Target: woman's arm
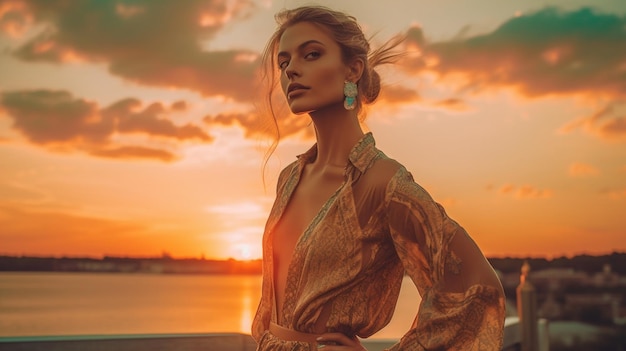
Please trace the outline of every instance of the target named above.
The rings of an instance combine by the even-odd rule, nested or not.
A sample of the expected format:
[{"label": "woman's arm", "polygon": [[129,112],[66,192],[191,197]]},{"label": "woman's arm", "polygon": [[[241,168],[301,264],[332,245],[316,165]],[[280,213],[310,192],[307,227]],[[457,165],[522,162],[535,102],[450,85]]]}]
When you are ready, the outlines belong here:
[{"label": "woman's arm", "polygon": [[390,231],[397,253],[409,275],[421,294],[422,302],[413,326],[391,350],[501,350],[505,315],[503,290],[497,275],[478,247],[463,228],[447,216],[443,208],[432,199],[428,193],[415,182],[406,170],[402,169],[391,180],[388,190],[388,205],[387,212]]}]

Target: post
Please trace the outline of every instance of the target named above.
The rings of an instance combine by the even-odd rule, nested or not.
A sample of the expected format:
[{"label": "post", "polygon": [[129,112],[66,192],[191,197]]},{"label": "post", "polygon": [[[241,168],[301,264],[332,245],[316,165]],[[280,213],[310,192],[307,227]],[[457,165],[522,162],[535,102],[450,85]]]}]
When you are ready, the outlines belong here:
[{"label": "post", "polygon": [[525,261],[521,269],[520,283],[516,290],[517,294],[517,306],[519,317],[521,322],[520,324],[522,340],[521,341],[521,351],[538,351],[538,330],[537,317],[536,296],[535,287],[527,280],[530,267],[527,261]]}]

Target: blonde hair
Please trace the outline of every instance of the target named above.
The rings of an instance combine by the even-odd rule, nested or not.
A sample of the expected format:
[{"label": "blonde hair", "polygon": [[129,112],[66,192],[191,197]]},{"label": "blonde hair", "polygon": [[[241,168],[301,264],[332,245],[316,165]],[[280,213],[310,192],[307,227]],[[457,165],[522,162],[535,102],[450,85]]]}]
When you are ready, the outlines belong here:
[{"label": "blonde hair", "polygon": [[262,80],[266,82],[269,90],[265,99],[267,112],[271,117],[275,138],[273,142],[265,156],[264,167],[275,150],[280,140],[280,133],[277,118],[276,109],[273,103],[273,94],[278,84],[277,73],[278,68],[275,57],[281,37],[286,29],[298,23],[307,22],[321,26],[333,37],[341,49],[343,62],[347,64],[352,62],[356,59],[362,60],[364,67],[362,75],[358,82],[357,111],[361,120],[365,117],[362,109],[363,105],[373,103],[379,95],[381,88],[381,78],[374,68],[379,65],[393,63],[397,61],[401,54],[393,50],[403,41],[405,37],[394,37],[376,50],[371,51],[369,41],[365,36],[355,17],[321,6],[304,6],[294,9],[283,10],[275,15],[278,27],[267,43],[262,55]]}]

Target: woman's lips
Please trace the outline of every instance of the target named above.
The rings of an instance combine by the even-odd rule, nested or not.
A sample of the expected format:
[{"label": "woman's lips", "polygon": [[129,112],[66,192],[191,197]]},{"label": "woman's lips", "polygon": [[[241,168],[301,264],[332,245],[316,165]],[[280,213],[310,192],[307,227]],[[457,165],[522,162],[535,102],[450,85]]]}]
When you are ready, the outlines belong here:
[{"label": "woman's lips", "polygon": [[298,88],[290,91],[287,96],[289,98],[287,99],[292,99],[301,95],[305,93],[308,90],[305,88]]},{"label": "woman's lips", "polygon": [[290,99],[298,96],[302,94],[307,90],[310,88],[298,83],[292,83],[288,85],[287,90],[287,95],[288,99]]}]

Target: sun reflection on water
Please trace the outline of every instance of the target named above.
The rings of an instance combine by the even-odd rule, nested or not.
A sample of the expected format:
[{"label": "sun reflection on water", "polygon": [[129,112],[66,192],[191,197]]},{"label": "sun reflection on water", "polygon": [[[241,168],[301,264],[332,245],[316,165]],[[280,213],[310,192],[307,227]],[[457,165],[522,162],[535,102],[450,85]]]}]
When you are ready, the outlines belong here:
[{"label": "sun reflection on water", "polygon": [[241,300],[240,332],[248,334],[251,330],[253,316],[254,316],[256,305],[253,304],[253,295],[255,295],[255,291],[253,291],[253,284],[252,279],[245,279],[245,283],[243,286]]}]

